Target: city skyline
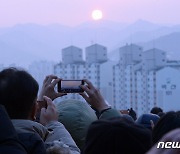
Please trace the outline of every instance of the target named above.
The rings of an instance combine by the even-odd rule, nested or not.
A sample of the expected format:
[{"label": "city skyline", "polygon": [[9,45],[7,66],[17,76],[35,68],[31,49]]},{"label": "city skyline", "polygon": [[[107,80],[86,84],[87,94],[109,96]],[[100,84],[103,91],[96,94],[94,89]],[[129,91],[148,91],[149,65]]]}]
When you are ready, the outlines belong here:
[{"label": "city skyline", "polygon": [[[72,46],[62,49],[62,61],[54,66],[54,74],[64,79],[89,79],[93,84],[96,87],[102,92],[102,94],[109,104],[113,107],[120,110],[125,109],[132,108],[136,111],[138,115],[149,112],[152,107],[157,106],[162,107],[165,111],[170,110],[176,110],[180,108],[180,106],[178,102],[179,98],[179,87],[180,65],[180,61],[169,61],[164,51],[157,49],[152,49],[145,51],[139,46],[134,44],[128,44],[119,48],[118,53],[119,51],[119,61],[115,62],[108,60],[107,55],[106,47],[99,44],[94,44],[85,48],[86,57],[86,61],[83,61],[82,56],[82,51],[79,47]],[[78,95],[73,95],[75,94],[62,97],[61,100],[68,99],[75,99],[84,100]],[[169,101],[173,99],[173,102]],[[167,72],[171,72],[170,74]]]},{"label": "city skyline", "polygon": [[[119,47],[118,51],[119,55],[118,57],[119,61],[114,62],[109,60],[108,57],[106,47],[99,44],[94,44],[85,48],[86,58],[85,62],[82,57],[83,50],[81,48],[74,46],[70,46],[62,49],[62,60],[58,63],[53,63],[46,61],[41,61],[32,63],[28,69],[27,69],[31,74],[38,82],[41,88],[45,76],[50,74],[54,74],[59,77],[63,79],[69,79],[73,80],[78,79],[80,80],[86,78],[92,82],[94,86],[101,90],[102,94],[108,103],[113,107],[117,109],[123,109],[134,108],[138,115],[140,114],[149,112],[153,106],[158,106],[162,107],[166,111],[171,110],[175,110],[180,108],[178,101],[179,100],[180,74],[180,60],[177,61],[173,60],[169,61],[164,51],[157,49],[152,49],[144,51],[140,46],[133,44],[128,44],[124,46]],[[56,100],[56,102],[61,100],[68,99],[75,99],[84,100],[78,95],[74,95],[70,94],[70,95],[64,97]],[[0,65],[0,71],[4,67]]]}]

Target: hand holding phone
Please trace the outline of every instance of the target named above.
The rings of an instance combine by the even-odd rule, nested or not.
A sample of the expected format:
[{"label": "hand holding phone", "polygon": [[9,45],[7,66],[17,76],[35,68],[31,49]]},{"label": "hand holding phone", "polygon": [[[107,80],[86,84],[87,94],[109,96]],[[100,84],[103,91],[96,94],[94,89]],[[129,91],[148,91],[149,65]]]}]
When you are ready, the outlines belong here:
[{"label": "hand holding phone", "polygon": [[79,94],[92,106],[90,107],[92,107],[98,111],[99,111],[99,113],[104,110],[109,108],[109,105],[108,105],[98,89],[96,89],[90,81],[86,79],[84,79],[84,83],[85,81],[86,85],[81,85],[81,87],[84,91],[85,92]]},{"label": "hand holding phone", "polygon": [[59,97],[66,95],[65,93],[57,93],[56,89],[55,91],[55,86],[58,84],[61,79],[60,80],[57,76],[51,75],[47,76],[46,76],[45,80],[44,80],[42,88],[40,93],[38,97],[38,101],[44,101],[43,95],[44,96],[46,96],[53,100]]}]

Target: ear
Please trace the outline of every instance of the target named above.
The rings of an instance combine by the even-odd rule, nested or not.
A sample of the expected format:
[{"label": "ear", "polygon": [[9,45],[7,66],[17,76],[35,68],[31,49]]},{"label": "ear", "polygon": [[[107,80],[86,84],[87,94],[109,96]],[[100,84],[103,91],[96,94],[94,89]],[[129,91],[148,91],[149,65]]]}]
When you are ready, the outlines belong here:
[{"label": "ear", "polygon": [[33,104],[34,104],[31,110],[29,117],[29,119],[34,121],[35,119],[36,121],[36,116],[38,105],[36,99]]}]

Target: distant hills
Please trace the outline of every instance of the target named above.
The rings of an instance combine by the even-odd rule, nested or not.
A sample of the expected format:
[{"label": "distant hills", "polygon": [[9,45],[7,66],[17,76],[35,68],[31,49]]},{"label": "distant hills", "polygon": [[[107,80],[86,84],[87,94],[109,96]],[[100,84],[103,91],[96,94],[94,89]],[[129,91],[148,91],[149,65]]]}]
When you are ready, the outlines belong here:
[{"label": "distant hills", "polygon": [[45,26],[34,24],[24,24],[18,25],[11,27],[0,28],[0,63],[8,64],[15,63],[26,66],[35,60],[44,60],[59,61],[61,58],[61,49],[66,47],[70,45],[74,45],[79,47],[83,49],[88,46],[94,43],[98,43],[108,47],[109,55],[112,57],[113,52],[123,45],[127,43],[136,43],[143,46],[145,50],[154,47],[154,46],[163,50],[167,51],[170,58],[175,59],[180,57],[180,53],[178,53],[180,50],[180,25],[176,25],[172,26],[155,24],[144,20],[139,20],[131,24],[114,22],[112,21],[103,21],[97,22],[93,21],[84,23],[75,27],[71,27],[65,26],[58,24],[54,24]]},{"label": "distant hills", "polygon": [[153,47],[158,48],[167,52],[168,58],[173,59],[179,59],[180,61],[180,32],[175,32],[164,36],[162,36],[156,39],[149,41],[145,43],[140,43],[139,45],[143,46],[146,51],[146,49],[155,48]]}]

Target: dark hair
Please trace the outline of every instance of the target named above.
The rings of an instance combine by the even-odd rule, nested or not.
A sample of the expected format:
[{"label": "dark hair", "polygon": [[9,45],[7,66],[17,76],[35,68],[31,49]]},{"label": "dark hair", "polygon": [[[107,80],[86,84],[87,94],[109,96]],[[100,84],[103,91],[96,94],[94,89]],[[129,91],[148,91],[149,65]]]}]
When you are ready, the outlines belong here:
[{"label": "dark hair", "polygon": [[128,108],[129,114],[133,119],[135,122],[137,120],[137,116],[135,111],[131,108],[129,110]]},{"label": "dark hair", "polygon": [[164,116],[166,114],[163,112],[159,112],[157,115],[160,117]]},{"label": "dark hair", "polygon": [[160,108],[158,107],[153,107],[150,112],[151,113],[159,115],[157,114],[164,111]]},{"label": "dark hair", "polygon": [[31,111],[34,104],[33,104],[37,96],[38,91],[39,87],[37,81],[28,73],[26,71],[15,68],[7,68],[9,69],[4,69],[4,70],[0,72],[0,101],[5,107],[11,119],[27,119]]},{"label": "dark hair", "polygon": [[151,146],[151,131],[142,126],[135,123],[131,120],[130,120],[120,117],[121,118],[116,118],[108,120],[99,120],[95,122],[93,122],[89,128],[86,139],[86,141],[84,149],[83,154],[94,154],[98,153],[109,154],[116,154],[120,153],[125,154],[130,154],[134,153],[143,154],[148,151]]},{"label": "dark hair", "polygon": [[172,111],[165,114],[165,115],[161,117],[157,124],[155,126],[153,130],[152,135],[153,142],[154,144],[160,140],[158,139],[161,139],[165,134],[174,129],[179,128],[180,128],[180,111],[176,112]]}]

